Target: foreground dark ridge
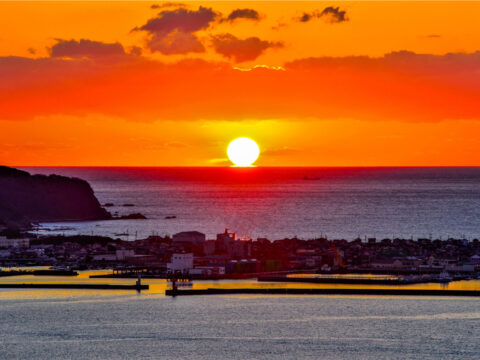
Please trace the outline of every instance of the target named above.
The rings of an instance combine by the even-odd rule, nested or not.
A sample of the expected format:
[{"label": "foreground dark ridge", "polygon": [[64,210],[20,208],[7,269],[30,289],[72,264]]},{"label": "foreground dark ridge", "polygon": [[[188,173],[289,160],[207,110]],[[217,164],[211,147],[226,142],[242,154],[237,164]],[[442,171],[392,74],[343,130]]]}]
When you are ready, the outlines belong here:
[{"label": "foreground dark ridge", "polygon": [[229,289],[215,288],[207,289],[185,290],[179,289],[175,290],[171,289],[166,290],[166,296],[193,295],[227,295],[250,294],[281,295],[376,295],[399,296],[473,296],[475,297],[480,296],[480,291],[476,290],[432,290],[410,289],[299,289],[281,289],[277,288],[273,289],[269,289],[261,288],[259,289],[249,288]]}]

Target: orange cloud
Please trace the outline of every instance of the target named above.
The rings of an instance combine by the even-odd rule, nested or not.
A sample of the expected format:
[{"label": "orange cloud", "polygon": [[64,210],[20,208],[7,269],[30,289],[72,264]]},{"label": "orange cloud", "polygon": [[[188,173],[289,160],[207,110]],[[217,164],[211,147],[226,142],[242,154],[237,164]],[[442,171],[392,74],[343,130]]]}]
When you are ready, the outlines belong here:
[{"label": "orange cloud", "polygon": [[198,60],[185,60],[171,65],[133,55],[68,60],[53,58],[30,59],[17,57],[0,57],[0,119],[30,119],[37,116],[58,114],[73,115],[102,114],[134,120],[152,121],[157,120],[193,120],[290,119],[311,118],[324,119],[347,118],[366,120],[437,121],[445,119],[480,119],[480,85],[477,80],[480,69],[480,52],[469,54],[448,54],[440,56],[398,52],[379,58],[362,57],[320,58],[301,59],[284,64],[285,71],[256,66],[250,71],[238,71],[227,63],[217,63]]}]

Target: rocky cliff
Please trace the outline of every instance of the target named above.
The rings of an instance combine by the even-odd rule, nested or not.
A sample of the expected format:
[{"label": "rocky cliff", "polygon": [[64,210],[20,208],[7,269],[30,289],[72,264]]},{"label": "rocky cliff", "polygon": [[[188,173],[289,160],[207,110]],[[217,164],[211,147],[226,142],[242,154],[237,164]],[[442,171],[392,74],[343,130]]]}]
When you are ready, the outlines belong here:
[{"label": "rocky cliff", "polygon": [[19,226],[23,227],[32,222],[51,221],[75,221],[111,219],[111,214],[101,207],[89,183],[81,179],[54,175],[32,175],[27,172],[4,166],[0,166],[0,222],[10,227]]}]

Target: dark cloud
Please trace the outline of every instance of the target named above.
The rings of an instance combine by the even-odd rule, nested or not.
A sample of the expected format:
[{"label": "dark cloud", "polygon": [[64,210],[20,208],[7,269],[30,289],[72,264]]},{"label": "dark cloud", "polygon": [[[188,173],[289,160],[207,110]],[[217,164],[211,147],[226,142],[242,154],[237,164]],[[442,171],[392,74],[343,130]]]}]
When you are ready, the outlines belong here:
[{"label": "dark cloud", "polygon": [[192,33],[206,28],[215,20],[218,15],[213,9],[200,6],[198,10],[189,10],[181,8],[173,10],[165,10],[159,13],[157,17],[150,19],[143,26],[134,28],[133,31],[146,31],[152,34],[165,35],[175,31],[187,33]]},{"label": "dark cloud", "polygon": [[178,2],[163,2],[165,3],[158,4],[154,4],[149,7],[154,10],[164,8],[175,7],[177,8],[186,7],[186,4]]},{"label": "dark cloud", "polygon": [[235,20],[240,19],[246,19],[258,21],[260,20],[260,16],[258,12],[256,10],[252,9],[244,8],[246,9],[237,9],[232,11],[224,21],[234,22]]},{"label": "dark cloud", "polygon": [[126,55],[123,46],[119,43],[105,43],[86,39],[74,40],[70,40],[56,39],[57,43],[50,48],[50,56],[54,58],[66,57],[71,58],[92,58],[114,56],[119,56]]},{"label": "dark cloud", "polygon": [[314,14],[304,13],[300,18],[299,16],[298,21],[303,22],[307,22],[311,20],[314,16]]},{"label": "dark cloud", "polygon": [[233,61],[237,63],[254,60],[270,48],[278,48],[283,47],[283,43],[279,42],[273,42],[262,40],[257,37],[251,37],[244,39],[239,39],[231,34],[221,34],[219,35],[212,36],[212,43],[216,52],[227,58],[233,59]]},{"label": "dark cloud", "polygon": [[344,22],[349,20],[346,14],[346,10],[340,10],[340,7],[335,7],[329,6],[322,10],[323,11],[316,10],[311,13],[304,12],[302,16],[296,18],[297,21],[302,22],[308,22],[316,18],[322,18],[326,21],[330,23],[339,23]]},{"label": "dark cloud", "polygon": [[193,52],[202,52],[205,50],[203,45],[194,33],[207,28],[220,15],[210,8],[200,6],[197,10],[189,10],[182,8],[178,8],[174,10],[165,10],[160,12],[157,17],[150,19],[143,26],[134,28],[133,31],[145,31],[149,33],[150,37],[147,43],[151,51],[157,51],[167,55],[176,54],[185,54]]},{"label": "dark cloud", "polygon": [[334,23],[338,23],[346,21],[348,21],[345,10],[340,10],[340,8],[338,7],[333,7],[329,6],[331,7],[327,7],[317,16],[321,18],[323,17],[329,22]]}]

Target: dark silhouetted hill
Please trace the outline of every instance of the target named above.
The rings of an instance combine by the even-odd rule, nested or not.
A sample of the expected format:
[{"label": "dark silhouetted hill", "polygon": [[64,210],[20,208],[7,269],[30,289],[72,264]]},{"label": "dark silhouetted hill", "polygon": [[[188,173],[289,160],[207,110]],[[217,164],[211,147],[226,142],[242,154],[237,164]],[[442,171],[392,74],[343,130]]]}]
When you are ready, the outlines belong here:
[{"label": "dark silhouetted hill", "polygon": [[54,175],[32,175],[27,172],[4,166],[0,166],[0,222],[10,227],[24,227],[32,222],[49,221],[78,221],[112,219],[111,214],[101,207],[89,183],[81,179]]}]

